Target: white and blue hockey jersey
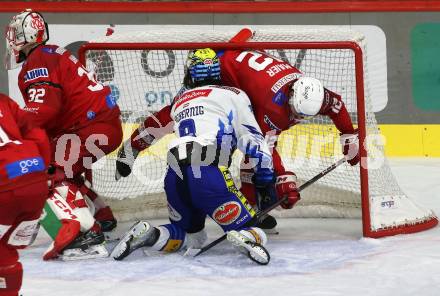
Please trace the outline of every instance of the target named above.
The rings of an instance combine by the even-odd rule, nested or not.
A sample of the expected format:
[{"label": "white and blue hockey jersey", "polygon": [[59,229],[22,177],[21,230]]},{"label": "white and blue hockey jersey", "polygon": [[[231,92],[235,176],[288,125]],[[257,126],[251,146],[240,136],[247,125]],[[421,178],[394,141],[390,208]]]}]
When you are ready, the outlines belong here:
[{"label": "white and blue hockey jersey", "polygon": [[234,150],[237,148],[254,159],[258,161],[258,166],[268,169],[272,169],[272,157],[268,146],[254,116],[248,96],[242,91],[236,88],[212,85],[195,88],[184,92],[175,98],[171,110],[171,117],[174,121],[174,131],[177,138],[170,143],[170,149],[186,142],[196,142],[203,146],[217,145],[220,149],[229,149]]}]

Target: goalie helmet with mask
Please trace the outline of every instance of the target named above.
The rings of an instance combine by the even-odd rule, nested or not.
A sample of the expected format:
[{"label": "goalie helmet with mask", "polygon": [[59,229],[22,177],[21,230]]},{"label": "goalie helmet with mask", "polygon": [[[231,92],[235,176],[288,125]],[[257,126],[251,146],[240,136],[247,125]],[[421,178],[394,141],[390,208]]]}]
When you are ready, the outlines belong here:
[{"label": "goalie helmet with mask", "polygon": [[19,64],[25,60],[27,55],[30,51],[32,49],[38,45],[46,43],[49,38],[48,26],[41,14],[30,9],[27,9],[13,17],[6,29],[5,33],[6,43],[5,66],[8,70],[16,68]]},{"label": "goalie helmet with mask", "polygon": [[290,92],[289,104],[292,114],[294,118],[300,120],[304,120],[309,119],[317,115],[321,109],[324,101],[324,88],[320,80],[310,77],[301,77],[293,83]]},{"label": "goalie helmet with mask", "polygon": [[215,51],[209,48],[199,49],[189,51],[185,67],[185,71],[184,86],[189,89],[205,85],[219,85],[221,77],[220,74],[220,61]]}]

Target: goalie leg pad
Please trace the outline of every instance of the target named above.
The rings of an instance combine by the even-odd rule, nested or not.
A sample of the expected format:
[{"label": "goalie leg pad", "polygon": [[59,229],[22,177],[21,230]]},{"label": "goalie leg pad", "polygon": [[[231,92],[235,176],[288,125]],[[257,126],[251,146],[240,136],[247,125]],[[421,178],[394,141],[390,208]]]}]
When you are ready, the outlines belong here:
[{"label": "goalie leg pad", "polygon": [[61,221],[62,225],[56,237],[44,254],[43,256],[43,260],[48,260],[57,258],[62,251],[72,242],[77,238],[80,233],[80,223],[75,220],[66,219]]},{"label": "goalie leg pad", "polygon": [[[87,170],[85,174],[85,178],[81,175],[80,175],[76,177],[75,176],[74,183],[78,186],[79,190],[83,196],[88,198],[93,204],[95,211],[91,211],[95,213],[96,213],[100,210],[105,208],[109,208],[106,204],[104,200],[99,196],[97,194],[92,188],[91,177],[91,173],[88,172],[91,170]],[[111,217],[114,219],[113,214]]]},{"label": "goalie leg pad", "polygon": [[74,182],[78,187],[80,192],[86,200],[91,213],[93,214],[95,220],[101,225],[102,231],[107,232],[113,230],[117,225],[117,221],[114,216],[112,211],[109,206],[107,206],[103,199],[99,196],[92,190],[91,177],[91,171],[87,170],[85,173],[85,178],[81,175],[75,176]]},{"label": "goalie leg pad", "polygon": [[67,182],[63,182],[56,187],[53,192],[48,198],[47,202],[50,207],[59,220],[74,220],[80,222],[81,231],[85,232],[91,229],[95,225],[95,220],[90,212],[86,201],[79,191],[76,186]]}]

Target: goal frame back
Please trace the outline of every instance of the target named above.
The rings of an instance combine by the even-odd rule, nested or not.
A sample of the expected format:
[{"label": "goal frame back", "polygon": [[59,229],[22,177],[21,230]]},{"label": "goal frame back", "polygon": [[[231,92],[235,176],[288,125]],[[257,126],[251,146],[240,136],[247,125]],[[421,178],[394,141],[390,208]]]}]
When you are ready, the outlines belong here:
[{"label": "goal frame back", "polygon": [[433,219],[420,223],[386,228],[373,231],[371,230],[370,207],[367,159],[367,151],[365,147],[366,131],[366,111],[365,107],[364,62],[363,52],[359,44],[353,41],[332,41],[306,42],[303,41],[299,42],[239,42],[235,43],[221,42],[171,42],[167,43],[163,42],[115,43],[87,43],[82,45],[79,50],[79,56],[81,63],[85,65],[87,51],[96,50],[188,50],[200,48],[212,48],[215,50],[254,49],[252,50],[266,49],[341,49],[353,51],[354,55],[356,92],[357,100],[357,110],[359,135],[360,163],[359,167],[360,173],[360,185],[362,213],[362,228],[363,236],[367,237],[376,238],[398,234],[418,232],[432,227],[437,224],[437,219]]}]

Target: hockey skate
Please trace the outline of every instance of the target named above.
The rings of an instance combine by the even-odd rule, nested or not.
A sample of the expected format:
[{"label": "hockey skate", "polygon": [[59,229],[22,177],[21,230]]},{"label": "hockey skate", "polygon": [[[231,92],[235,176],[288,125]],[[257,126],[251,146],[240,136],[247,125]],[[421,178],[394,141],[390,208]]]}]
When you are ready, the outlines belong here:
[{"label": "hockey skate", "polygon": [[270,260],[270,255],[266,249],[260,244],[254,242],[250,239],[237,231],[233,230],[228,232],[227,233],[227,240],[231,242],[235,246],[242,252],[246,254],[251,260],[261,265],[267,265]]},{"label": "hockey skate", "polygon": [[[261,228],[266,234],[278,234],[278,232],[276,228],[277,224],[277,222],[275,218],[271,215],[270,214],[266,214],[259,219],[255,225],[255,227]],[[273,194],[266,192],[259,192],[257,195],[257,206],[256,210],[261,211],[262,211],[273,205],[276,201]]]},{"label": "hockey skate", "polygon": [[101,231],[98,232],[93,230],[89,230],[79,236],[71,243],[64,249],[60,257],[64,261],[69,261],[87,259],[91,259],[108,257],[108,252],[105,246],[105,237]]},{"label": "hockey skate", "polygon": [[279,234],[279,233],[276,228],[277,224],[277,223],[276,219],[272,216],[268,214],[264,216],[263,216],[259,222],[255,224],[255,227],[258,227],[262,229],[265,233],[270,234]]},{"label": "hockey skate", "polygon": [[115,260],[122,260],[134,251],[142,247],[147,246],[152,246],[157,240],[159,236],[159,231],[157,228],[153,227],[146,221],[137,221],[130,229],[121,239],[112,252],[111,255]]},{"label": "hockey skate", "polygon": [[100,209],[95,213],[94,217],[101,227],[102,231],[105,232],[110,232],[115,229],[117,225],[117,221],[113,215],[112,211],[111,211],[110,207],[106,206],[106,207]]}]

